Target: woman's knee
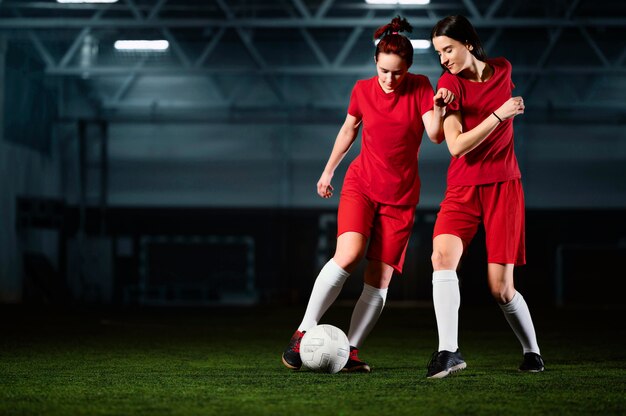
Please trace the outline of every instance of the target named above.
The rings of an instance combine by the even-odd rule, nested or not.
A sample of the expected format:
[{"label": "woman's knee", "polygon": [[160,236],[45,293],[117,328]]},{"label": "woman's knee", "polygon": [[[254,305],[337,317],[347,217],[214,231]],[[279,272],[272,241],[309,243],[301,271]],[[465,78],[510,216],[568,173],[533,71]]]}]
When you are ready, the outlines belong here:
[{"label": "woman's knee", "polygon": [[369,261],[365,271],[364,278],[364,282],[369,285],[376,288],[380,289],[384,289],[388,288],[392,279],[394,270],[392,266],[380,261],[373,260]]},{"label": "woman's knee", "polygon": [[336,251],[333,259],[338,266],[345,270],[349,272],[353,272],[356,267],[361,260],[363,255],[359,250],[343,250],[341,251]]},{"label": "woman's knee", "polygon": [[490,290],[492,296],[497,303],[502,305],[510,302],[515,294],[515,289],[512,284],[502,283],[499,284],[491,285]]},{"label": "woman's knee", "polygon": [[491,293],[495,301],[500,304],[505,304],[511,301],[516,292],[514,285],[514,280],[513,276],[514,268],[513,264],[506,264],[488,263],[488,280]]},{"label": "woman's knee", "polygon": [[456,270],[459,260],[459,256],[456,254],[448,250],[439,248],[434,248],[431,257],[431,259],[434,270]]},{"label": "woman's knee", "polygon": [[433,240],[433,251],[431,259],[434,270],[456,270],[461,257],[463,253],[463,242],[459,237],[448,234],[442,234],[437,236]]},{"label": "woman's knee", "polygon": [[367,242],[367,238],[361,234],[354,232],[347,232],[339,236],[335,253],[333,258],[336,263],[345,270],[352,273],[363,257]]}]

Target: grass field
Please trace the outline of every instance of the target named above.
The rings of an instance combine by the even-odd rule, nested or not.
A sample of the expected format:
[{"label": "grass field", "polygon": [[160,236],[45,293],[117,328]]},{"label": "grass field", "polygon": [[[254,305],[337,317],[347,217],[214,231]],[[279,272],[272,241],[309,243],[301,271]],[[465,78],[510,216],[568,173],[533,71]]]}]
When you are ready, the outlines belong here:
[{"label": "grass field", "polygon": [[[279,356],[303,313],[303,308],[200,309],[196,310],[32,311],[11,307],[0,308],[0,415],[8,415],[370,415],[593,415],[626,414],[626,364],[624,310],[535,310],[535,324],[548,370],[541,374],[522,374],[517,371],[522,352],[497,306],[478,309],[462,308],[460,342],[469,368],[458,375],[440,380],[425,380],[425,366],[437,343],[433,312],[427,308],[387,308],[360,355],[373,366],[373,373],[325,375],[284,369]],[[323,320],[347,330],[351,308],[334,307]]]}]

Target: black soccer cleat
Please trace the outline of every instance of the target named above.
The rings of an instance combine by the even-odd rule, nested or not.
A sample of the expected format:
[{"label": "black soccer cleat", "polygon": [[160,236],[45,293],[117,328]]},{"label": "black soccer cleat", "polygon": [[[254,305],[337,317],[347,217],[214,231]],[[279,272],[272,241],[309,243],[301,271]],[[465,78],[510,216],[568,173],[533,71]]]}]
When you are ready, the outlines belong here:
[{"label": "black soccer cleat", "polygon": [[456,352],[452,352],[444,350],[442,351],[434,352],[427,366],[427,378],[432,378],[436,379],[443,378],[451,374],[462,370],[466,368],[466,364],[461,355],[458,348]]},{"label": "black soccer cleat", "polygon": [[520,371],[527,372],[540,372],[544,371],[545,367],[542,357],[538,354],[531,352],[524,354],[524,358],[519,368]]},{"label": "black soccer cleat", "polygon": [[301,331],[303,332],[297,330],[293,335],[287,347],[284,351],[282,355],[282,361],[285,366],[291,369],[295,370],[299,370],[302,365],[302,361],[300,355],[300,347],[301,341],[303,336],[306,331]]},{"label": "black soccer cleat", "polygon": [[367,363],[363,361],[358,358],[358,350],[355,346],[350,346],[350,353],[349,358],[345,366],[341,371],[344,372],[360,372],[367,373],[371,372],[371,368]]}]

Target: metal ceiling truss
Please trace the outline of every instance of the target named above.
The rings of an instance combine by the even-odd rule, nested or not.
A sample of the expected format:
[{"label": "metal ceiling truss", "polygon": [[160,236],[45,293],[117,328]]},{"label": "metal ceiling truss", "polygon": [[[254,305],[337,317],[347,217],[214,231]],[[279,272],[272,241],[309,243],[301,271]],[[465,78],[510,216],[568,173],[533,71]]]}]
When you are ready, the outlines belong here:
[{"label": "metal ceiling truss", "polygon": [[[522,1],[484,0],[479,2],[472,0],[434,1],[428,6],[369,6],[358,0],[323,0],[309,3],[305,0],[257,1],[246,2],[215,0],[198,5],[172,0],[123,0],[115,4],[94,5],[58,4],[51,1],[0,1],[0,34],[10,39],[27,39],[45,67],[44,75],[80,80],[86,78],[95,83],[102,78],[113,78],[118,80],[116,91],[98,94],[102,109],[154,108],[155,100],[136,100],[128,97],[138,82],[147,77],[203,77],[210,86],[210,101],[201,104],[176,97],[166,97],[155,104],[163,108],[224,109],[242,107],[259,108],[294,107],[290,94],[290,83],[308,83],[327,92],[328,100],[316,103],[323,108],[345,108],[345,96],[334,87],[339,83],[349,90],[355,78],[371,76],[373,72],[371,30],[386,23],[396,14],[407,16],[416,31],[426,32],[442,17],[451,13],[466,14],[475,26],[490,33],[485,39],[486,50],[493,50],[507,35],[502,33],[514,29],[548,34],[548,42],[541,45],[541,55],[530,64],[514,64],[514,75],[521,79],[522,95],[532,97],[541,81],[568,91],[566,76],[590,76],[590,82],[586,89],[576,94],[577,100],[551,101],[551,105],[563,109],[587,109],[606,108],[626,110],[626,101],[597,101],[598,89],[616,78],[625,79],[626,48],[621,49],[618,56],[608,56],[595,36],[598,31],[612,30],[624,34],[626,19],[623,12],[606,16],[585,16],[576,13],[583,0],[566,1],[567,8],[556,16],[546,10],[543,16],[520,16],[517,11],[526,3]],[[135,61],[110,64],[90,62],[86,65],[77,59],[88,38],[112,30],[122,33],[158,33],[170,43],[170,62],[153,62],[148,55],[138,55]],[[287,36],[298,35],[298,41],[307,48],[314,61],[287,65],[266,59],[267,44],[260,40],[262,34],[284,30]],[[551,64],[555,51],[562,43],[562,35],[566,30],[578,32],[597,62],[580,62],[564,64]],[[238,41],[250,58],[251,64],[216,65],[216,52],[227,37],[229,42]],[[436,80],[441,72],[433,52],[429,51],[412,68],[412,72],[425,74]],[[50,47],[46,34],[61,29],[66,33],[74,29],[73,39],[65,42],[65,51],[61,54]],[[323,29],[342,31],[347,35],[335,41],[336,55],[332,56],[323,47],[318,32]],[[254,104],[242,105],[257,83],[262,83],[274,97]],[[203,47],[192,51],[185,46],[185,31],[204,32],[204,37],[196,40]],[[369,45],[360,62],[348,59],[359,45]],[[228,86],[223,74],[236,78]]]}]

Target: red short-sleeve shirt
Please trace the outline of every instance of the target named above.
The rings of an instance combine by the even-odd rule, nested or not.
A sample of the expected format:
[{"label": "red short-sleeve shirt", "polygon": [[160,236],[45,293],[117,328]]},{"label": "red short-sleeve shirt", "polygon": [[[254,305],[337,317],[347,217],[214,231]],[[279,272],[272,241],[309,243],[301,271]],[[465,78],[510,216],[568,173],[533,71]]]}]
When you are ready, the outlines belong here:
[{"label": "red short-sleeve shirt", "polygon": [[424,130],[422,115],[433,108],[433,89],[427,77],[408,73],[400,86],[392,93],[385,93],[379,84],[376,76],[366,80],[359,80],[352,90],[348,113],[363,121],[361,152],[350,165],[343,186],[355,185],[371,199],[381,203],[393,205],[414,205],[419,202],[420,182],[418,171],[418,153]]},{"label": "red short-sleeve shirt", "polygon": [[[499,124],[496,128],[481,144],[465,155],[460,157],[452,157],[448,171],[447,185],[467,186],[501,182],[522,177],[514,151],[513,132],[513,119],[508,119]],[[450,111],[460,110],[462,115],[462,126],[464,132],[471,130],[488,117],[512,96],[514,85],[511,79],[511,73],[512,67],[509,61],[504,58],[496,58],[485,61],[494,68],[494,73],[490,79],[485,82],[473,82],[447,72],[442,75],[438,83],[438,88],[446,88],[455,94],[456,100],[447,107]]]}]

